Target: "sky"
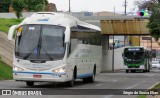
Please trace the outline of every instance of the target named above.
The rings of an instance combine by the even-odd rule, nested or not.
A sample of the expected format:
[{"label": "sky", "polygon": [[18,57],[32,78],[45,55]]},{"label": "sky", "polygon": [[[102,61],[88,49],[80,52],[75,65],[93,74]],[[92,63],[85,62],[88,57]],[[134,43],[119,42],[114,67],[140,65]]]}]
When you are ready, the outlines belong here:
[{"label": "sky", "polygon": [[[93,12],[107,11],[114,12],[114,6],[115,8],[115,12],[119,13],[123,13],[124,11],[124,1],[126,0],[70,0],[71,4],[71,11],[74,12],[86,11]],[[50,4],[51,3],[55,3],[57,7],[57,10],[60,11],[68,11],[69,9],[69,0],[48,0]],[[135,7],[133,3],[136,0],[127,0],[127,12],[129,12]],[[140,1],[142,0],[138,0]]]}]

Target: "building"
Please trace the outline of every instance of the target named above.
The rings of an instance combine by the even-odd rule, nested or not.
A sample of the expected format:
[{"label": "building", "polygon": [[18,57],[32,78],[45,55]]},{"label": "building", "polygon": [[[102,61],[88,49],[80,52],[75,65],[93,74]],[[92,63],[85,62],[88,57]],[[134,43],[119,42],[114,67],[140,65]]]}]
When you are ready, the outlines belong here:
[{"label": "building", "polygon": [[122,15],[117,13],[111,12],[104,11],[95,13],[94,12],[94,16],[120,16]]},{"label": "building", "polygon": [[52,12],[57,12],[57,9],[55,4],[53,3],[49,3],[48,6],[47,11]]},{"label": "building", "polygon": [[154,38],[150,36],[141,36],[140,39],[140,46],[142,46],[152,49],[152,55],[155,59],[156,58],[160,59],[160,39],[157,43]]}]

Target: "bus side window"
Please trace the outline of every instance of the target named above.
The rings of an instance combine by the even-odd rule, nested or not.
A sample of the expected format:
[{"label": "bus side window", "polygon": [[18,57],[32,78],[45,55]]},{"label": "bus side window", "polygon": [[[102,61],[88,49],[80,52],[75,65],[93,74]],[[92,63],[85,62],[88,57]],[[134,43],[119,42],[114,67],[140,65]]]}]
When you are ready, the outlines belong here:
[{"label": "bus side window", "polygon": [[71,39],[71,47],[70,45],[71,49],[71,53],[73,51],[78,44],[78,39]]}]

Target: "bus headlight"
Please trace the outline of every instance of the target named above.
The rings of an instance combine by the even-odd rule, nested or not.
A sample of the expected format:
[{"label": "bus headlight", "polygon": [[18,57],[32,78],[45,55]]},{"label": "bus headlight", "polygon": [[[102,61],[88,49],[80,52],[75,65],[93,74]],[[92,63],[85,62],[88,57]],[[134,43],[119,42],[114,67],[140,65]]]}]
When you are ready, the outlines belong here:
[{"label": "bus headlight", "polygon": [[66,71],[64,67],[60,68],[57,69],[52,71],[52,72],[59,73],[64,73]]},{"label": "bus headlight", "polygon": [[18,67],[13,67],[13,70],[16,71],[23,71],[23,69]]}]

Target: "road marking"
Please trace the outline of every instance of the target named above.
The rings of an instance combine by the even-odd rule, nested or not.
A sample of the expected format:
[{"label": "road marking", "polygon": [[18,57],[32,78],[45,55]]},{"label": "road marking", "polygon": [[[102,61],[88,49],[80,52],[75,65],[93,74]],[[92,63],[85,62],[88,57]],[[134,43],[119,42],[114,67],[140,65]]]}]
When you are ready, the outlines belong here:
[{"label": "road marking", "polygon": [[115,95],[108,95],[103,98],[110,98],[114,96]]},{"label": "road marking", "polygon": [[160,82],[156,82],[155,84],[148,88],[149,89],[151,89],[159,83],[160,83]]},{"label": "road marking", "polygon": [[113,82],[117,82],[119,80],[113,80]]},{"label": "road marking", "polygon": [[135,84],[125,89],[130,89],[135,87],[141,84],[142,83],[146,82],[147,81],[142,81],[142,82]]},{"label": "road marking", "polygon": [[95,86],[101,86],[103,84],[98,84]]},{"label": "road marking", "polygon": [[130,89],[139,85],[140,84],[136,84],[134,85],[133,85],[125,89]]}]

